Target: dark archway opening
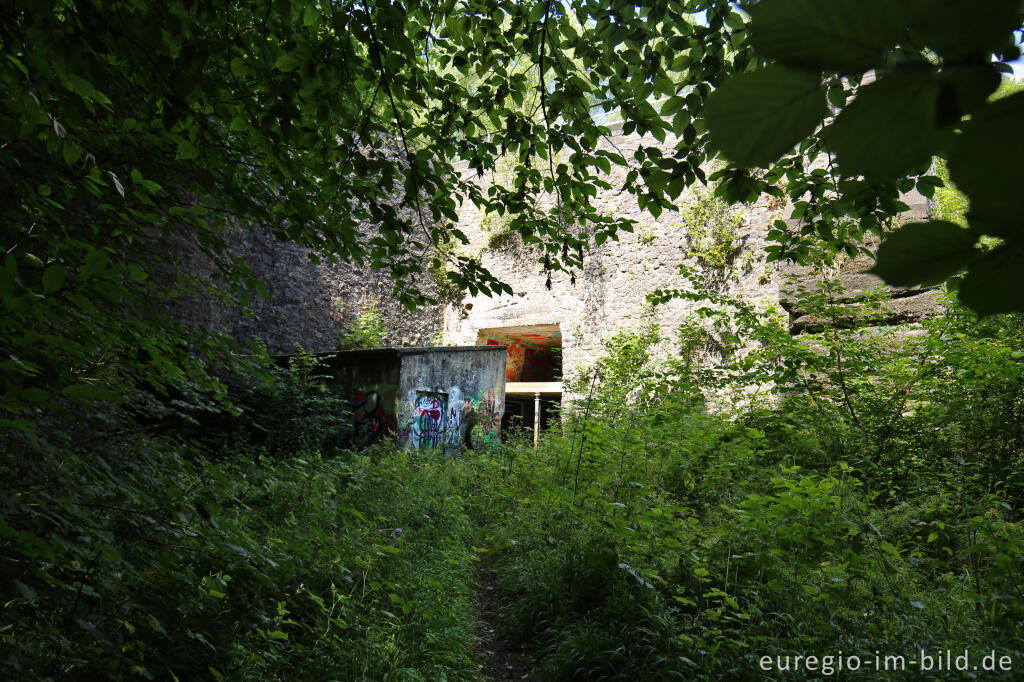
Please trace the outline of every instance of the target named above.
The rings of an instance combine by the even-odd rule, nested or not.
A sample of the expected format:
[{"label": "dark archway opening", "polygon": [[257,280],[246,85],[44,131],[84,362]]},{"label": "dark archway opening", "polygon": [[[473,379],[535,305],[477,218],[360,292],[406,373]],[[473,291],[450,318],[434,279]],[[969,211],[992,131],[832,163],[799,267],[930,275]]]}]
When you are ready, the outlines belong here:
[{"label": "dark archway opening", "polygon": [[478,335],[478,345],[506,345],[507,351],[505,402],[502,430],[508,436],[535,437],[539,431],[559,422],[558,414],[562,393],[562,337],[559,323],[538,325],[522,325],[481,329]]}]

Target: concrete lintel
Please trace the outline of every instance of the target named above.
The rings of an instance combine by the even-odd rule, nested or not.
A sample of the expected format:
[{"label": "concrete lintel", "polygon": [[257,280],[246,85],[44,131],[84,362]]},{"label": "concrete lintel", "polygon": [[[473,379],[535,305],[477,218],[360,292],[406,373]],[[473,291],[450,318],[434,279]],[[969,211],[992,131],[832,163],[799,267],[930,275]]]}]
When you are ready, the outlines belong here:
[{"label": "concrete lintel", "polygon": [[563,391],[562,382],[557,381],[553,382],[506,382],[505,387],[505,395],[533,395],[537,394],[548,395],[561,395]]}]

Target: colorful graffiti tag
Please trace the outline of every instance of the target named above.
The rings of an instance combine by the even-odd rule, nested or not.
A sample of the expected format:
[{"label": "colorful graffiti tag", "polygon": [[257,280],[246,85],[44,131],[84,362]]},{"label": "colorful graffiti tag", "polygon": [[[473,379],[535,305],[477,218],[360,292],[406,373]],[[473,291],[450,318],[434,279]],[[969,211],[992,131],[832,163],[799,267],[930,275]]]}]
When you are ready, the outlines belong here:
[{"label": "colorful graffiti tag", "polygon": [[480,425],[479,437],[486,442],[495,442],[499,439],[504,403],[497,400],[495,392],[487,391],[470,398],[464,396],[459,388],[453,386],[445,393],[420,390],[410,391],[409,396],[412,413],[401,435],[415,449],[438,448],[446,450],[473,449],[473,427]]},{"label": "colorful graffiti tag", "polygon": [[461,392],[454,388],[450,396],[448,414],[445,429],[445,442],[446,446],[457,449],[463,447],[472,448],[470,436],[473,427],[477,422],[477,415],[469,398],[459,400]]},{"label": "colorful graffiti tag", "polygon": [[527,347],[515,340],[512,344],[507,346],[506,381],[519,381],[522,373],[525,359],[526,349]]},{"label": "colorful graffiti tag", "polygon": [[393,434],[397,428],[397,419],[394,410],[397,391],[395,386],[382,384],[374,387],[351,391],[351,399],[345,404],[352,412],[352,429],[349,444],[358,447],[374,444],[387,434]]},{"label": "colorful graffiti tag", "polygon": [[441,446],[445,441],[445,432],[446,410],[448,397],[442,393],[418,393],[413,408],[413,421],[410,439],[414,448],[431,448]]},{"label": "colorful graffiti tag", "polygon": [[505,405],[504,401],[497,402],[495,394],[488,390],[485,394],[479,394],[470,401],[477,420],[481,427],[482,435],[485,441],[492,442],[497,441],[500,435],[501,422]]},{"label": "colorful graffiti tag", "polygon": [[360,392],[356,392],[354,400],[347,405],[353,409],[353,441],[359,444],[374,444],[383,435],[386,429],[386,422],[387,416],[383,408],[383,403],[379,391],[371,390],[364,395]]}]

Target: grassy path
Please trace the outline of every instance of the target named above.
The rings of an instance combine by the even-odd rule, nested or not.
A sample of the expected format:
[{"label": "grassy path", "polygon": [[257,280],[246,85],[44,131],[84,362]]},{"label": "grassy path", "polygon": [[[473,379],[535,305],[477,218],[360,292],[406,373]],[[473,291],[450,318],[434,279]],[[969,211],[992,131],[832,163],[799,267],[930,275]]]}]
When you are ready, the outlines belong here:
[{"label": "grassy path", "polygon": [[498,588],[494,571],[488,566],[486,557],[482,557],[476,564],[476,581],[474,589],[474,602],[477,612],[477,638],[476,653],[483,679],[489,682],[506,682],[529,680],[528,666],[522,655],[517,652],[512,644],[502,633],[500,625]]}]

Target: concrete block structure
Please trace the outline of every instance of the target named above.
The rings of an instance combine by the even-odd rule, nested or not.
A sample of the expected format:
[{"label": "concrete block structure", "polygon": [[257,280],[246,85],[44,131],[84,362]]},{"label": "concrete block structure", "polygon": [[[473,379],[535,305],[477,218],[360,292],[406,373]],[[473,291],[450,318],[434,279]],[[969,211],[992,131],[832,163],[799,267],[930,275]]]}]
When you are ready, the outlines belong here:
[{"label": "concrete block structure", "polygon": [[505,409],[506,348],[502,344],[463,347],[392,348],[338,352],[321,356],[334,387],[348,398],[353,411],[353,437],[357,443],[371,443],[386,435],[393,435],[402,446],[417,449],[458,450],[471,445],[473,441],[496,441],[500,439],[502,417]]}]

